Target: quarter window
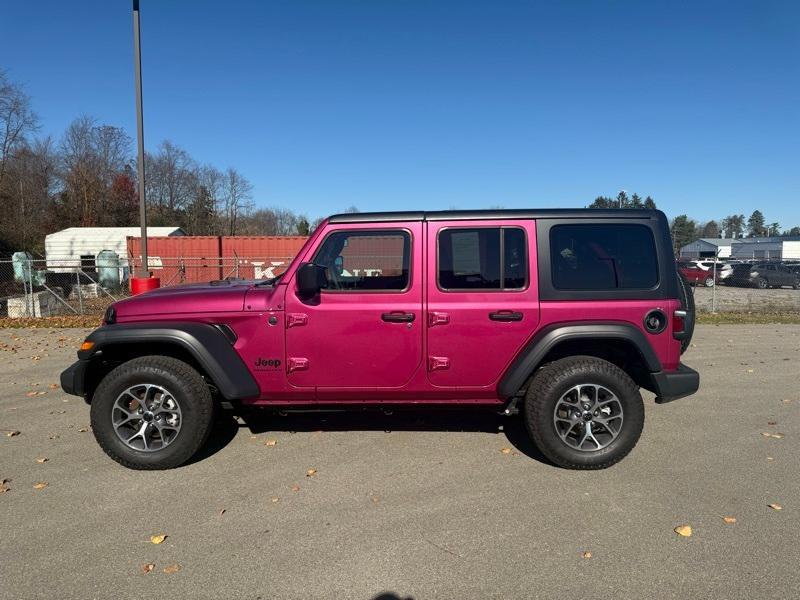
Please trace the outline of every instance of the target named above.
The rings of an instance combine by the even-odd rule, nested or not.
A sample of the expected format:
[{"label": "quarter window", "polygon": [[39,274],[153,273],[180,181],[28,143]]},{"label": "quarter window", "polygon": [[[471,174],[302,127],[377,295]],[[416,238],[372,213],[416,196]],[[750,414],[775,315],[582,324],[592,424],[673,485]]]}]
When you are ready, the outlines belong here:
[{"label": "quarter window", "polygon": [[409,286],[410,236],[407,231],[400,230],[362,231],[337,231],[329,235],[315,255],[312,262],[326,268],[326,283],[322,288],[329,291],[403,291]]},{"label": "quarter window", "polygon": [[598,225],[569,224],[553,226],[550,232],[551,265],[553,286],[557,289],[566,290],[650,289],[658,284],[657,256],[652,231],[647,226],[630,224]]},{"label": "quarter window", "polygon": [[527,283],[527,253],[525,232],[519,228],[495,227],[497,228],[450,228],[442,230],[438,237],[438,279],[440,288],[447,290],[497,290],[506,289],[515,290],[525,288]]}]

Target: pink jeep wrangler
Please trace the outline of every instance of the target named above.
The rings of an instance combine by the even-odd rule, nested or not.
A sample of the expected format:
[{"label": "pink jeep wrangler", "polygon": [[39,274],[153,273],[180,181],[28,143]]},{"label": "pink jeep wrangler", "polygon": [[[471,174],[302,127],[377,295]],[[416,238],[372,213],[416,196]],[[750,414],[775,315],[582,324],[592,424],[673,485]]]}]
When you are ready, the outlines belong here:
[{"label": "pink jeep wrangler", "polygon": [[63,389],[88,400],[95,437],[108,456],[131,469],[165,469],[183,464],[203,445],[211,428],[215,406],[302,408],[404,405],[465,405],[497,408],[509,415],[520,410],[536,446],[557,466],[580,469],[604,469],[630,453],[642,431],[645,411],[639,388],[651,390],[659,404],[695,393],[699,385],[699,373],[679,363],[693,333],[693,299],[676,270],[667,220],[662,212],[641,210],[498,210],[341,214],[322,222],[286,271],[274,279],[255,281],[229,280],[167,288],[117,302],[108,309],[102,326],[89,336],[78,353],[79,360],[60,375]]}]

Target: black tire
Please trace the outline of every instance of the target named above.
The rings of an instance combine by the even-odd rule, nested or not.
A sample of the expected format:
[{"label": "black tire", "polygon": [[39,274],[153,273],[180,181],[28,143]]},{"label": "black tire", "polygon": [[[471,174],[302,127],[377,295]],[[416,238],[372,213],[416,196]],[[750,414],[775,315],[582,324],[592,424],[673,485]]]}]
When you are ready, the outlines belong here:
[{"label": "black tire", "polygon": [[765,278],[761,277],[760,277],[756,279],[756,286],[760,289],[766,289],[770,286],[768,282]]},{"label": "black tire", "polygon": [[693,292],[689,288],[688,280],[682,274],[678,272],[678,294],[681,307],[687,314],[684,320],[684,330],[686,333],[685,337],[681,341],[680,351],[682,355],[688,348],[691,342],[695,325],[695,304]]},{"label": "black tire", "polygon": [[792,287],[795,291],[796,290],[800,289],[800,279],[795,279],[792,285]]},{"label": "black tire", "polygon": [[[205,442],[212,428],[214,407],[212,398],[208,387],[198,372],[189,365],[175,358],[163,356],[145,356],[128,361],[117,367],[105,376],[98,386],[93,396],[90,410],[92,430],[97,441],[106,454],[122,465],[131,469],[146,470],[168,469],[180,466],[190,459]],[[162,449],[146,452],[132,448],[124,443],[117,434],[112,423],[113,408],[118,397],[130,387],[147,383],[154,384],[169,390],[181,409],[180,429],[171,442]]]},{"label": "black tire", "polygon": [[[644,422],[644,406],[638,387],[630,377],[616,365],[596,357],[577,356],[562,359],[549,363],[539,370],[531,380],[525,399],[523,414],[527,429],[539,449],[550,461],[563,468],[585,470],[604,469],[620,461],[634,448],[640,437]],[[598,384],[609,390],[619,399],[623,412],[622,424],[616,438],[603,448],[596,450],[584,451],[574,448],[560,438],[553,419],[557,403],[572,387],[583,384]]]}]

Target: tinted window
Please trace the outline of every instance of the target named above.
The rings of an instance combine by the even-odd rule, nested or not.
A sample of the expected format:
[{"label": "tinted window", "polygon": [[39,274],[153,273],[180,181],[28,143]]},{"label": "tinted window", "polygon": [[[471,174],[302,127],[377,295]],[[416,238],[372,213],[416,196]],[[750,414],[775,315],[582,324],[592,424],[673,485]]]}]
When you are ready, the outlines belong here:
[{"label": "tinted window", "polygon": [[409,283],[410,239],[408,232],[402,231],[340,231],[329,235],[315,255],[313,263],[326,267],[327,285],[323,288],[332,291],[398,291],[406,289]]},{"label": "tinted window", "polygon": [[550,234],[552,277],[554,288],[572,290],[648,289],[658,284],[657,256],[652,231],[644,225],[573,225],[554,225]]},{"label": "tinted window", "polygon": [[526,239],[524,231],[518,228],[501,228],[456,228],[442,230],[439,235],[438,244],[438,273],[439,285],[442,289],[457,290],[482,290],[523,289],[527,284],[527,256]]}]

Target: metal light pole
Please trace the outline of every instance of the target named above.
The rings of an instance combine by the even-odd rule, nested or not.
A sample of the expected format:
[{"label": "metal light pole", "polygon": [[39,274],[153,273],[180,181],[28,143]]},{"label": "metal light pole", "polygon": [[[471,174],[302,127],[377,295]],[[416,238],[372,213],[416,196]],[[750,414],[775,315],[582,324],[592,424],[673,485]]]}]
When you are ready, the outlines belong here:
[{"label": "metal light pole", "polygon": [[132,0],[133,4],[134,61],[135,73],[135,87],[137,122],[138,154],[138,187],[141,236],[141,264],[139,276],[143,278],[149,277],[147,243],[146,206],[143,121],[141,70],[140,27],[139,0]]}]

